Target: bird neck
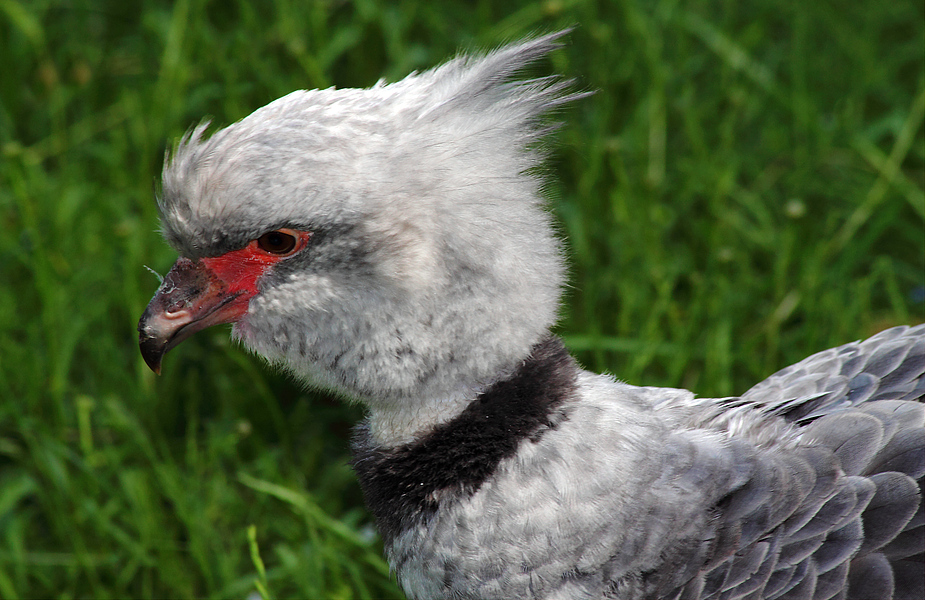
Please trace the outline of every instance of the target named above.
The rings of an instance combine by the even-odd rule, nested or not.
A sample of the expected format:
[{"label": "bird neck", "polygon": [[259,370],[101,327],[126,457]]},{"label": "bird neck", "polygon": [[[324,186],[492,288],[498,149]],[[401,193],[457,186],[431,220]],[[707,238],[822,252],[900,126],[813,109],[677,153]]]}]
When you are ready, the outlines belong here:
[{"label": "bird neck", "polygon": [[367,501],[387,541],[422,517],[435,510],[437,503],[460,494],[474,493],[495,472],[502,460],[514,455],[525,441],[538,442],[547,430],[556,428],[567,417],[569,400],[575,398],[579,368],[558,338],[551,336],[534,346],[531,354],[507,377],[491,385],[464,404],[460,410],[423,433],[418,432],[409,442],[384,445],[373,428],[383,422],[371,419],[359,427],[354,442],[354,468],[357,473]]},{"label": "bird neck", "polygon": [[[541,398],[549,391],[543,388],[555,387],[554,375],[564,369],[571,375],[572,368],[578,368],[559,338],[548,334],[531,348],[530,354],[499,374],[495,379],[487,384],[469,386],[436,398],[422,397],[397,398],[388,402],[368,403],[370,410],[364,426],[369,434],[371,442],[380,447],[389,448],[405,445],[425,437],[438,428],[457,419],[465,410],[477,402],[483,403],[500,395],[515,398],[531,395]],[[494,405],[500,407],[511,402],[495,400]]]},{"label": "bird neck", "polygon": [[477,391],[466,389],[450,396],[439,398],[399,400],[386,406],[378,406],[370,411],[365,424],[368,429],[372,443],[382,447],[396,447],[411,443],[443,424],[452,420],[464,411],[477,395]]}]

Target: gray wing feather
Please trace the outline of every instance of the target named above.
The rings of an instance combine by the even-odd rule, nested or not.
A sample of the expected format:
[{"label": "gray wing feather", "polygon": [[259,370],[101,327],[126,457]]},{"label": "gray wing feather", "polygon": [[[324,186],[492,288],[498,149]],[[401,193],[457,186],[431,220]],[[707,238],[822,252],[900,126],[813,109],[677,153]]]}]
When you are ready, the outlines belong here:
[{"label": "gray wing feather", "polygon": [[883,548],[883,553],[890,561],[897,561],[921,554],[925,551],[925,533],[922,526],[912,527],[910,522],[905,531],[896,536],[892,541]]},{"label": "gray wing feather", "polygon": [[858,411],[830,414],[820,418],[809,425],[802,437],[806,440],[818,445],[831,449],[839,460],[842,470],[849,475],[860,474],[880,450],[884,432],[882,422],[875,417]]},{"label": "gray wing feather", "polygon": [[873,475],[869,478],[876,484],[876,493],[863,514],[864,538],[863,552],[872,552],[880,549],[904,530],[918,509],[920,501],[918,487],[912,478],[902,473],[890,471]]},{"label": "gray wing feather", "polygon": [[715,598],[742,599],[925,598],[925,519],[922,504],[922,479],[925,472],[925,360],[925,326],[893,328],[866,340],[825,351],[777,373],[736,399],[724,400],[728,410],[751,406],[767,418],[782,417],[799,428],[799,444],[788,450],[779,448],[756,452],[755,446],[740,441],[731,443],[736,462],[747,463],[748,480],[730,490],[717,504],[716,544],[701,570],[669,597],[702,599]]},{"label": "gray wing feather", "polygon": [[920,400],[925,392],[925,380],[922,376],[925,365],[925,324],[914,327],[905,326],[889,329],[861,342],[855,342],[821,352],[783,369],[751,388],[740,398],[744,401],[765,407],[768,411],[785,417],[792,421],[807,421],[835,410],[858,406],[868,401],[892,399],[899,400]]},{"label": "gray wing feather", "polygon": [[884,555],[877,553],[866,555],[853,560],[849,572],[849,586],[847,598],[861,600],[870,600],[880,598],[893,598],[895,590],[892,569]]},{"label": "gray wing feather", "polygon": [[814,594],[816,598],[825,599],[844,598],[847,592],[846,587],[847,578],[849,571],[849,562],[843,562],[836,567],[828,571],[817,576]]}]

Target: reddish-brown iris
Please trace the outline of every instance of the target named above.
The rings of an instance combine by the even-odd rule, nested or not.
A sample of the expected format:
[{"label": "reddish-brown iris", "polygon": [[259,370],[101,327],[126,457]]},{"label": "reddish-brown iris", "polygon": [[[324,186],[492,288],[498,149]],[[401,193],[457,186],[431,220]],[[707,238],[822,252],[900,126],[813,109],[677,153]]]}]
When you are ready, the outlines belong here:
[{"label": "reddish-brown iris", "polygon": [[287,229],[281,229],[265,233],[255,241],[258,248],[268,253],[279,256],[287,256],[301,249],[301,240],[299,236],[299,232]]}]

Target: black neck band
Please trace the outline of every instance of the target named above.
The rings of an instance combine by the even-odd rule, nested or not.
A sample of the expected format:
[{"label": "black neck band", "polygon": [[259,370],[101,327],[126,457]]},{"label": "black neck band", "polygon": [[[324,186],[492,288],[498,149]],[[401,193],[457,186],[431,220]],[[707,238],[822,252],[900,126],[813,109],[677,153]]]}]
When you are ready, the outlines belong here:
[{"label": "black neck band", "polygon": [[520,444],[526,440],[535,441],[562,419],[559,408],[575,391],[578,367],[558,338],[550,336],[535,346],[530,356],[506,379],[493,384],[482,393],[459,415],[413,443],[393,448],[374,447],[367,428],[361,425],[356,432],[352,465],[357,473],[366,501],[386,542],[434,513],[441,502],[472,494],[493,474],[501,461],[515,454]]}]

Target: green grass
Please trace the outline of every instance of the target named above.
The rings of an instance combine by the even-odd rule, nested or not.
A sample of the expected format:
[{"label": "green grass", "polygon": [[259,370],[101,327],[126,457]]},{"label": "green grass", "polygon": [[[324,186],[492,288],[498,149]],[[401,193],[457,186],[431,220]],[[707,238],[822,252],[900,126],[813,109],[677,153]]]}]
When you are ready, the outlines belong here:
[{"label": "green grass", "polygon": [[559,114],[565,122],[549,164],[549,194],[574,265],[559,331],[587,367],[608,370],[635,384],[687,386],[706,396],[732,394],[808,353],[871,334],[887,326],[925,321],[925,19],[917,2],[592,1],[502,2],[361,2],[231,1],[0,0],[0,598],[243,598],[260,590],[276,598],[397,597],[357,486],[347,466],[349,427],[362,413],[322,396],[312,396],[229,343],[223,329],[199,334],[171,354],[159,379],[146,370],[136,348],[135,324],[158,282],[143,266],[164,272],[176,257],[158,236],[153,195],[165,147],[206,114],[225,125],[294,88],[365,85],[432,66],[463,48],[491,47],[526,34],[579,24],[566,46],[535,71],[563,73],[598,93]]}]

